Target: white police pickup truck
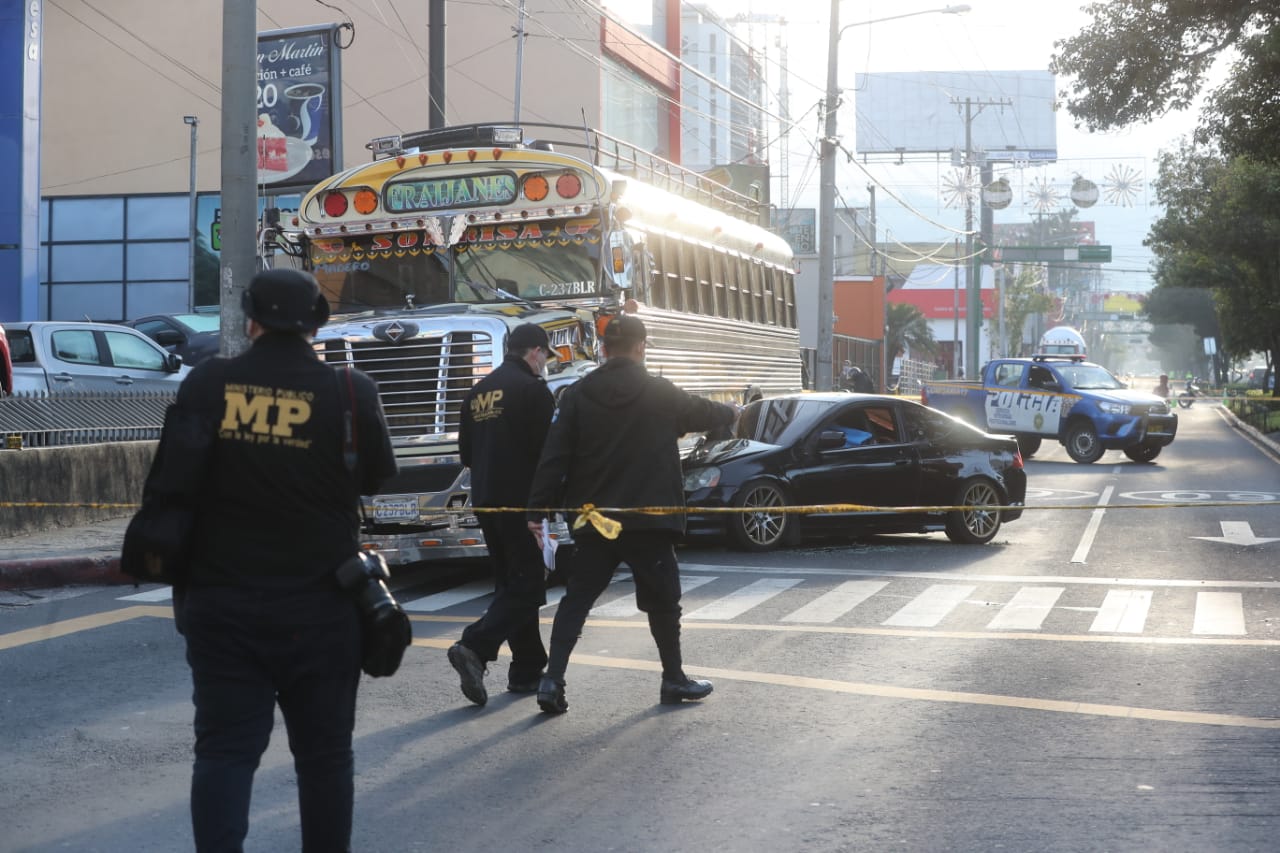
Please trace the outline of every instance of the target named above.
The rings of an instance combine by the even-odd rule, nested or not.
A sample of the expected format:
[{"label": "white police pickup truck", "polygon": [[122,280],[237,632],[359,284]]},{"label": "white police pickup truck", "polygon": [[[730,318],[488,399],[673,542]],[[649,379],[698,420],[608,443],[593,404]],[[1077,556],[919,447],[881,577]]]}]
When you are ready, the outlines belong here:
[{"label": "white police pickup truck", "polygon": [[1134,462],[1150,462],[1175,439],[1178,420],[1165,399],[1155,394],[1129,389],[1101,365],[1085,362],[1083,356],[1041,356],[997,359],[983,366],[981,382],[958,380],[925,382],[920,399],[926,405],[962,419],[989,432],[1016,436],[1023,456],[1032,456],[1046,438],[1060,442],[1074,461],[1086,464],[1096,462],[1106,450],[1121,450]]}]

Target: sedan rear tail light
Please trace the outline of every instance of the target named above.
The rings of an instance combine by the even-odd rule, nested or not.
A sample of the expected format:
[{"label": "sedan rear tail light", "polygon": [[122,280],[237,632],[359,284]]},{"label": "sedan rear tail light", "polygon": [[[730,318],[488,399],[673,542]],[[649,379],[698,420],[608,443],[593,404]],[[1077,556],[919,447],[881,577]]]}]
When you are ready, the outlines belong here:
[{"label": "sedan rear tail light", "polygon": [[1015,450],[1014,453],[1013,467],[1016,469],[1020,469],[1024,468],[1024,461],[1020,450]]}]

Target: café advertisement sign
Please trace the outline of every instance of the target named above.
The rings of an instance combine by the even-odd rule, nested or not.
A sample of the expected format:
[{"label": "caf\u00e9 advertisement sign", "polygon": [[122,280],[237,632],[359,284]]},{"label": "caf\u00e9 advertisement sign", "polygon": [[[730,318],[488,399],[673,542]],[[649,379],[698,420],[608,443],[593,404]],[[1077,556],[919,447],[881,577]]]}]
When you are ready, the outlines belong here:
[{"label": "caf\u00e9 advertisement sign", "polygon": [[257,43],[257,183],[272,192],[309,188],[341,169],[341,88],[340,55],[336,39],[338,24],[260,32]]}]

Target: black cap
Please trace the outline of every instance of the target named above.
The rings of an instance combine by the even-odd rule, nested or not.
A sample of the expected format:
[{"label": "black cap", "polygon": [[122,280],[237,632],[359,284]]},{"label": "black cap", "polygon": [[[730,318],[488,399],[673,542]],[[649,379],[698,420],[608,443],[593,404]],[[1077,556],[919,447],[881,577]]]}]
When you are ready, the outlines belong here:
[{"label": "black cap", "polygon": [[537,348],[544,350],[550,356],[557,356],[556,352],[550,347],[547,332],[539,325],[532,323],[525,323],[514,328],[508,337],[507,346],[508,351],[514,352]]},{"label": "black cap", "polygon": [[286,331],[309,332],[322,326],[330,317],[329,305],[321,293],[317,280],[309,273],[288,268],[266,270],[255,275],[241,297],[244,314],[268,329]]},{"label": "black cap", "polygon": [[647,330],[644,324],[639,318],[626,315],[617,315],[610,319],[604,329],[604,339],[607,346],[611,342],[637,344],[647,340]]}]

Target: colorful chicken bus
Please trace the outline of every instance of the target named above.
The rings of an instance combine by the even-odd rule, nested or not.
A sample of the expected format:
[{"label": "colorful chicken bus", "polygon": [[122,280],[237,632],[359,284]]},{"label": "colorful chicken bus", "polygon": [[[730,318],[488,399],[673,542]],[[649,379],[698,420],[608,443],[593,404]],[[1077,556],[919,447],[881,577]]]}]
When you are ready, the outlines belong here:
[{"label": "colorful chicken bus", "polygon": [[367,503],[367,542],[396,564],[481,553],[481,532],[464,510],[469,503],[468,476],[458,457],[457,436],[462,400],[472,385],[501,362],[508,331],[524,321],[544,325],[560,358],[549,368],[548,383],[555,394],[598,365],[598,334],[609,317],[622,311],[642,317],[650,332],[646,366],[693,393],[736,403],[802,388],[795,305],[793,258],[787,242],[761,226],[761,205],[741,194],[594,130],[553,125],[485,125],[453,127],[373,140],[374,162],[346,170],[309,191],[278,241],[317,277],[336,314],[314,341],[319,354],[333,365],[354,364],[376,380],[400,464],[399,476]]}]

